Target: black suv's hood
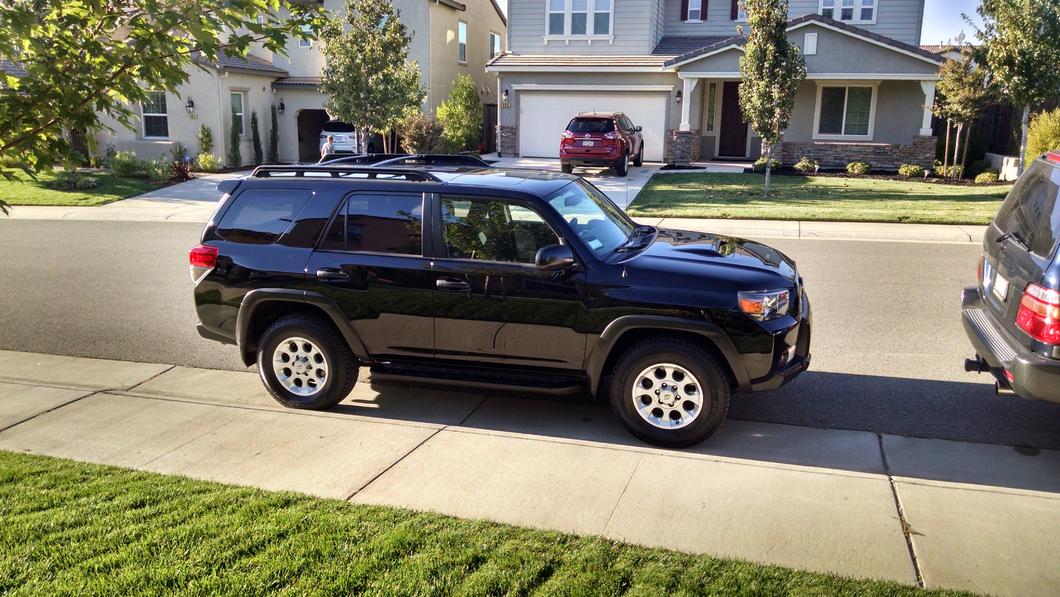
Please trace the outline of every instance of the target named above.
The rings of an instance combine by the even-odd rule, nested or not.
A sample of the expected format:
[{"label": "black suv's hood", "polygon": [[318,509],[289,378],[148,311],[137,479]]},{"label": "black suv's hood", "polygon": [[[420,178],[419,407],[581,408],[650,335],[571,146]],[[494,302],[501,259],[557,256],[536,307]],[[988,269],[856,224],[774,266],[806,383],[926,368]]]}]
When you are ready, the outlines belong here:
[{"label": "black suv's hood", "polygon": [[629,259],[630,265],[692,275],[703,274],[703,265],[712,265],[746,270],[750,274],[776,274],[794,282],[797,277],[795,263],[785,255],[773,248],[757,242],[722,235],[670,229],[659,229],[652,243]]}]

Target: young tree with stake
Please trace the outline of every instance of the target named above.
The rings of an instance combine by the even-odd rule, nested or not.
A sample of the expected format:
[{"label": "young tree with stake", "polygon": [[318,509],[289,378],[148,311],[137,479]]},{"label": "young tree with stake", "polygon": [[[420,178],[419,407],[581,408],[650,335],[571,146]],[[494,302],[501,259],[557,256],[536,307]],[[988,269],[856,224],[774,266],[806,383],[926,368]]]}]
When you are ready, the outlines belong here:
[{"label": "young tree with stake", "polygon": [[966,52],[961,60],[948,60],[940,67],[937,88],[941,99],[934,108],[936,114],[946,119],[947,131],[946,154],[943,163],[950,164],[949,147],[949,127],[956,125],[956,133],[952,157],[952,168],[945,168],[944,175],[953,178],[960,178],[963,174],[971,126],[979,114],[986,95],[986,78],[984,70],[976,66],[972,60],[971,54]]},{"label": "young tree with stake", "polygon": [[782,141],[783,133],[790,123],[797,88],[806,77],[805,61],[799,48],[788,40],[786,33],[789,0],[740,0],[747,14],[748,33],[743,55],[739,61],[742,80],[739,89],[739,104],[745,118],[754,132],[762,139],[763,156],[766,160],[764,196],[769,197],[771,182],[771,173],[775,150]]}]

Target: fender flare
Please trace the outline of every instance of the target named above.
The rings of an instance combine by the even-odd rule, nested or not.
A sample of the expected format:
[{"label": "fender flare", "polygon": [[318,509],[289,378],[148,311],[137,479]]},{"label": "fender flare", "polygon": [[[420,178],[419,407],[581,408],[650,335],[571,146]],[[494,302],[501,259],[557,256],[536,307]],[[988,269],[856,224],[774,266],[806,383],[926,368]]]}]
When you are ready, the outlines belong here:
[{"label": "fender flare", "polygon": [[256,360],[252,347],[248,341],[248,332],[256,309],[263,304],[275,302],[286,302],[316,307],[325,313],[342,335],[356,357],[364,362],[369,356],[363,343],[338,306],[330,299],[317,293],[293,289],[257,289],[249,292],[244,296],[237,316],[236,327],[236,341],[245,364],[250,365]]},{"label": "fender flare", "polygon": [[714,345],[724,358],[725,363],[735,376],[736,386],[733,390],[742,391],[750,388],[750,382],[737,350],[730,339],[721,328],[711,322],[662,316],[640,315],[630,315],[617,318],[607,325],[591,348],[587,359],[586,370],[591,394],[595,396],[604,373],[603,369],[615,346],[623,335],[632,330],[641,329],[651,329],[663,331],[677,331],[696,334]]}]

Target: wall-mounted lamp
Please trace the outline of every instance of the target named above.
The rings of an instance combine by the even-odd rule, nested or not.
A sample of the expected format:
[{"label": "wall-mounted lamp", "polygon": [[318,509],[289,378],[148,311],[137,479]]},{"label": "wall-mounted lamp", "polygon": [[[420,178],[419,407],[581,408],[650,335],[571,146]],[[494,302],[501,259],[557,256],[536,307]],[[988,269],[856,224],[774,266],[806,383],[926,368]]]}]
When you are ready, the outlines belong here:
[{"label": "wall-mounted lamp", "polygon": [[277,108],[279,113],[282,115],[285,112],[286,108],[285,104],[282,98],[281,99]]},{"label": "wall-mounted lamp", "polygon": [[681,103],[683,94],[682,89],[681,91],[680,89],[676,91],[675,100],[677,103]]},{"label": "wall-mounted lamp", "polygon": [[195,104],[192,98],[189,97],[185,105],[186,110],[188,114],[193,114],[195,110]]},{"label": "wall-mounted lamp", "polygon": [[502,101],[504,102],[508,102],[509,100],[509,92],[506,88],[502,93]]}]

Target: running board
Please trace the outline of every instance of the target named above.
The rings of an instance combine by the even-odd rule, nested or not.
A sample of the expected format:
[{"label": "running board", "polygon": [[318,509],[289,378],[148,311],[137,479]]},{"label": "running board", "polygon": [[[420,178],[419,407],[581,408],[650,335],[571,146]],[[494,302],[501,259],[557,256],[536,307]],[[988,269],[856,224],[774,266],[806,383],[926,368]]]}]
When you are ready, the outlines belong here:
[{"label": "running board", "polygon": [[412,383],[491,391],[503,391],[526,392],[551,395],[569,395],[585,391],[586,385],[584,377],[561,372],[540,372],[521,370],[509,370],[501,371],[479,367],[466,367],[421,363],[401,363],[390,362],[373,364],[370,368],[372,379],[382,381]]}]

